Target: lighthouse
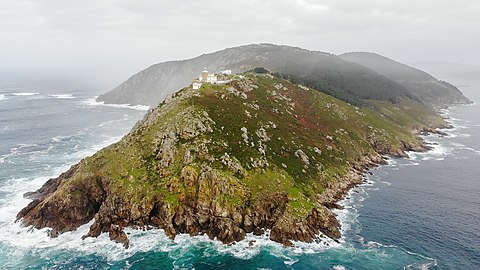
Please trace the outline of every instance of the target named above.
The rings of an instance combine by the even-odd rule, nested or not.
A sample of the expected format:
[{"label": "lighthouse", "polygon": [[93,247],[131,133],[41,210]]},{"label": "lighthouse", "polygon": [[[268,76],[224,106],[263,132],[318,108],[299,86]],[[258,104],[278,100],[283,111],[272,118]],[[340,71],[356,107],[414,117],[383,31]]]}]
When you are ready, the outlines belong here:
[{"label": "lighthouse", "polygon": [[201,80],[203,82],[207,82],[209,77],[209,73],[207,69],[206,68],[202,71]]}]

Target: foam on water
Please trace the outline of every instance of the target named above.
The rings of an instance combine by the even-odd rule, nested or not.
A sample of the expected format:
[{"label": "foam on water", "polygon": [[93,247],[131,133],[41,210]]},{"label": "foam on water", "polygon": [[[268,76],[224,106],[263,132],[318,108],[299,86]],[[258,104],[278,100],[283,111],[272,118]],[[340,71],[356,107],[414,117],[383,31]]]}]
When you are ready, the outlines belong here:
[{"label": "foam on water", "polygon": [[12,93],[13,96],[31,96],[40,95],[40,93],[36,92],[20,92],[18,93]]},{"label": "foam on water", "polygon": [[[0,191],[9,194],[0,203],[0,242],[9,246],[12,251],[17,256],[21,257],[32,250],[42,250],[49,254],[55,250],[71,250],[85,252],[85,254],[91,254],[100,252],[103,250],[111,250],[115,248],[123,251],[123,247],[115,247],[119,245],[109,240],[107,236],[102,236],[95,240],[91,239],[81,240],[81,236],[86,234],[92,222],[83,226],[72,232],[68,232],[61,235],[57,238],[53,239],[47,236],[48,229],[37,230],[30,227],[23,227],[20,222],[15,222],[17,213],[31,201],[22,196],[27,192],[37,190],[49,179],[57,176],[68,169],[71,164],[66,165],[52,169],[50,176],[33,178],[34,179],[25,178],[11,179],[7,181],[0,187]],[[68,159],[74,164],[84,157],[92,154],[98,150],[118,140],[120,137],[114,137],[109,139],[78,152],[73,155],[69,155]],[[10,154],[18,153],[19,149],[31,147],[35,145],[20,145],[12,150]]]},{"label": "foam on water", "polygon": [[96,100],[97,97],[93,97],[95,98],[90,98],[83,101],[84,104],[91,106],[106,106],[116,108],[123,108],[136,110],[143,111],[147,111],[151,108],[149,106],[141,105],[120,104],[105,104],[104,101],[98,102]]},{"label": "foam on water", "polygon": [[0,101],[5,100],[9,99],[3,94],[0,94]]},{"label": "foam on water", "polygon": [[53,94],[48,96],[59,99],[74,99],[75,97],[71,94]]},{"label": "foam on water", "polygon": [[34,148],[38,146],[37,144],[18,144],[18,145],[10,149],[9,153],[0,156],[0,163],[4,163],[6,159],[8,159],[7,160],[11,158],[19,155],[23,153],[24,155],[26,149],[27,151],[32,148]]},{"label": "foam on water", "polygon": [[476,155],[480,155],[480,150],[478,150],[460,143],[452,142],[451,144],[457,151],[460,150],[464,150],[475,153]]},{"label": "foam on water", "polygon": [[453,148],[440,144],[435,144],[434,146],[433,144],[433,149],[427,152],[423,153],[418,153],[417,155],[421,157],[421,160],[433,160],[431,159],[438,160],[444,160],[445,157],[452,154]]}]

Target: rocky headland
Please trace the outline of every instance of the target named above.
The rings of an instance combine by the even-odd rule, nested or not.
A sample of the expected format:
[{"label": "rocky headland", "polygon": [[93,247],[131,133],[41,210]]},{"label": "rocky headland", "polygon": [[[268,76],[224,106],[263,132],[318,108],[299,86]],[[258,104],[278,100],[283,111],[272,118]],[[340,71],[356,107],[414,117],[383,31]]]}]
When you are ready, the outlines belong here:
[{"label": "rocky headland", "polygon": [[407,151],[425,151],[429,149],[416,135],[421,132],[429,132],[448,125],[441,117],[415,101],[389,102],[371,101],[369,108],[359,108],[320,92],[268,74],[247,73],[242,76],[233,75],[231,82],[226,85],[205,84],[198,90],[186,87],[153,109],[120,141],[79,162],[57,178],[47,181],[43,187],[25,195],[33,201],[18,213],[17,219],[27,226],[38,228],[51,228],[49,235],[55,237],[94,220],[86,237],[95,237],[107,232],[112,240],[121,243],[128,248],[129,240],[124,228],[128,227],[140,229],[161,228],[171,238],[184,233],[192,235],[205,234],[226,244],[244,239],[247,233],[261,234],[270,229],[270,239],[288,246],[294,241],[311,242],[321,235],[334,239],[340,238],[339,222],[332,211],[352,186],[362,183],[365,170],[384,162],[387,155],[405,157]]}]

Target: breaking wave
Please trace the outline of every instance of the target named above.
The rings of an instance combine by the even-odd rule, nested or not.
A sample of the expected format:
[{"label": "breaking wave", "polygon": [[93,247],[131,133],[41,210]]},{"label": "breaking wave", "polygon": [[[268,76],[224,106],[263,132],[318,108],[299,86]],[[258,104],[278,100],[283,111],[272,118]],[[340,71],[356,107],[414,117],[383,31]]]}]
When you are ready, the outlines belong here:
[{"label": "breaking wave", "polygon": [[71,94],[53,94],[48,96],[59,99],[74,99],[75,97]]},{"label": "breaking wave", "polygon": [[149,106],[141,105],[118,104],[105,104],[104,101],[98,102],[97,100],[96,102],[96,97],[92,98],[90,98],[83,101],[84,104],[91,106],[104,106],[116,108],[123,108],[136,110],[143,111],[147,111],[151,108]]},{"label": "breaking wave", "polygon": [[40,93],[36,92],[20,92],[18,93],[12,93],[13,96],[31,96],[40,95]]}]

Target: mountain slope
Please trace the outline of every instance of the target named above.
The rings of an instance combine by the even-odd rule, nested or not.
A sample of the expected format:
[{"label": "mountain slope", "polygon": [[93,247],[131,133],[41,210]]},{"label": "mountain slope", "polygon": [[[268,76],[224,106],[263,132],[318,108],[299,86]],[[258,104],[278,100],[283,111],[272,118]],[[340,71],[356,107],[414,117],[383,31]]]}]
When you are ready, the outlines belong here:
[{"label": "mountain slope", "polygon": [[[340,237],[339,224],[331,210],[350,187],[361,182],[364,169],[383,161],[382,154],[405,156],[404,150],[425,151],[423,144],[412,134],[412,130],[424,130],[446,125],[441,118],[420,107],[411,113],[412,107],[387,102],[382,116],[375,110],[358,108],[325,94],[267,74],[261,75],[248,73],[243,77],[234,75],[230,84],[224,86],[205,84],[196,92],[190,86],[180,91],[151,111],[120,141],[86,158],[57,178],[49,180],[39,191],[26,194],[34,200],[17,215],[23,223],[38,228],[50,227],[52,236],[74,229],[94,219],[87,237],[95,237],[106,231],[112,240],[128,245],[128,238],[123,229],[127,227],[142,228],[149,227],[162,228],[171,238],[180,233],[195,235],[204,233],[225,243],[242,240],[248,232],[259,234],[271,228],[270,239],[290,246],[292,240],[311,242],[320,234],[336,239]],[[376,107],[381,110],[385,104],[377,100]],[[408,125],[399,123],[407,118]]]},{"label": "mountain slope", "polygon": [[470,101],[454,86],[446,82],[438,80],[429,74],[417,69],[395,61],[377,54],[361,52],[357,52],[353,53],[348,53],[340,55],[342,59],[356,63],[365,66],[386,77],[400,84],[426,104],[430,104],[435,106],[439,106],[451,104],[461,104],[470,103]]},{"label": "mountain slope", "polygon": [[107,103],[128,104],[136,105],[140,104],[155,106],[168,95],[190,84],[193,79],[206,67],[212,72],[218,72],[222,70],[229,69],[236,73],[250,70],[256,67],[263,67],[271,71],[294,77],[322,91],[348,102],[359,105],[366,105],[363,101],[364,99],[391,100],[411,95],[404,87],[362,66],[343,60],[335,55],[293,47],[268,44],[255,44],[230,48],[210,54],[206,54],[189,60],[167,62],[154,65],[136,74],[113,90],[99,97],[97,101],[103,101]]}]

